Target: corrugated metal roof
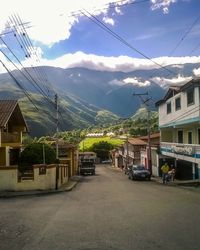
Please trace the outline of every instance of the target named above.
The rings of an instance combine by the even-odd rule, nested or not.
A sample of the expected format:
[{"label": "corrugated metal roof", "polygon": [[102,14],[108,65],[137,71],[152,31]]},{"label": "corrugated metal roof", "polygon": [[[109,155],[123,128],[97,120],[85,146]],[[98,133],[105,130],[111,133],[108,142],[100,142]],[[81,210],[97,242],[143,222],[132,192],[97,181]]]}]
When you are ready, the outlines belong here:
[{"label": "corrugated metal roof", "polygon": [[15,108],[17,104],[17,101],[15,100],[0,100],[0,127],[4,127],[7,123]]}]

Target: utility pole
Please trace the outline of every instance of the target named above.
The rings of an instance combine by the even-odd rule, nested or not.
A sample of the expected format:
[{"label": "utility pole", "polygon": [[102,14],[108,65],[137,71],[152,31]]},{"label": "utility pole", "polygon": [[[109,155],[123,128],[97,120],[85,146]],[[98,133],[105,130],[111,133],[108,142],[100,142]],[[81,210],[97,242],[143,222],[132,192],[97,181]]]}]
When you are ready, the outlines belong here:
[{"label": "utility pole", "polygon": [[[144,93],[136,94],[135,93],[132,95],[137,96],[138,96],[142,102],[145,106],[147,111],[147,124],[148,140],[147,157],[147,165],[148,169],[152,175],[152,168],[151,151],[151,143],[150,136],[151,132],[150,119],[150,113],[149,104],[149,100],[151,100],[151,99],[148,94],[148,92]],[[146,100],[145,98],[144,100],[143,96],[147,96]]]},{"label": "utility pole", "polygon": [[55,96],[55,102],[56,116],[56,160],[58,160],[58,97],[56,93]]},{"label": "utility pole", "polygon": [[128,167],[129,163],[129,148],[128,135],[126,137],[126,150],[127,148],[126,157],[126,169]]}]

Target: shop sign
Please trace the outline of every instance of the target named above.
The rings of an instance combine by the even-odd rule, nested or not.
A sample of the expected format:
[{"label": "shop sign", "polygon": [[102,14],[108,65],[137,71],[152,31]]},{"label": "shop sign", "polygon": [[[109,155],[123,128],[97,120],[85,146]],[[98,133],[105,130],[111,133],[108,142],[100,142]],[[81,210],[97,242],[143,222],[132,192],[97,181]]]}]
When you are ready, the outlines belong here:
[{"label": "shop sign", "polygon": [[189,146],[172,146],[171,149],[172,152],[177,154],[188,155],[190,156],[193,155],[194,151],[193,147]]}]

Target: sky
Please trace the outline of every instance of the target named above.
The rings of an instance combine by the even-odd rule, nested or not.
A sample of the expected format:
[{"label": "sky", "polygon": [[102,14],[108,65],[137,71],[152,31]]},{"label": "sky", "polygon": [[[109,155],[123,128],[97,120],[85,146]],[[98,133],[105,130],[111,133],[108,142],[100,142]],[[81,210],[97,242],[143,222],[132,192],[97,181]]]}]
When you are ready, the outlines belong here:
[{"label": "sky", "polygon": [[[138,69],[153,69],[172,64],[182,64],[191,62],[200,63],[200,0],[121,0],[87,0],[83,1],[77,0],[41,0],[7,0],[0,9],[0,27],[1,37],[25,66],[34,65],[45,65],[64,68],[79,67],[85,67],[98,70],[121,71],[127,72]],[[31,58],[26,58],[20,43],[20,37],[13,35],[13,18],[20,18],[25,25],[26,31],[30,38],[34,47],[34,51],[30,49]],[[13,68],[13,66],[5,56],[5,54],[20,67],[21,67],[1,39],[0,42],[0,48],[4,53],[0,53],[0,58],[8,67]],[[180,75],[172,79],[166,79],[166,81],[181,82],[187,79]],[[196,68],[193,72],[195,76],[200,76],[200,68]],[[5,72],[5,68],[0,64],[0,73]],[[23,33],[23,30],[18,25],[18,31]],[[114,31],[114,36],[110,34]],[[104,30],[108,28],[109,32]],[[118,36],[119,39],[114,38]]]}]

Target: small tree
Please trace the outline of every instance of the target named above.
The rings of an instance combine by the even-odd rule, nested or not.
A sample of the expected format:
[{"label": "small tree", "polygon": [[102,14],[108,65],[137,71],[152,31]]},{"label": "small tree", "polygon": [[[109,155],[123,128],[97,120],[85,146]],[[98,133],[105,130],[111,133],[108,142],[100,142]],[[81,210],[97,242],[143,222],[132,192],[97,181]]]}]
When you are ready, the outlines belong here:
[{"label": "small tree", "polygon": [[28,145],[20,155],[19,160],[19,166],[24,169],[27,166],[31,166],[35,164],[42,164],[44,159],[44,155],[43,155],[45,152],[45,163],[48,164],[55,163],[56,159],[56,154],[54,150],[48,145],[46,144],[37,143],[33,143],[29,145]]},{"label": "small tree", "polygon": [[113,145],[109,143],[106,141],[101,141],[97,143],[94,143],[91,148],[91,151],[95,152],[97,154],[97,158],[98,156],[101,160],[105,160],[109,158],[109,151],[113,149]]}]

